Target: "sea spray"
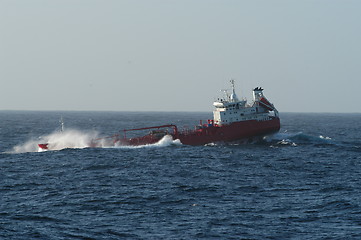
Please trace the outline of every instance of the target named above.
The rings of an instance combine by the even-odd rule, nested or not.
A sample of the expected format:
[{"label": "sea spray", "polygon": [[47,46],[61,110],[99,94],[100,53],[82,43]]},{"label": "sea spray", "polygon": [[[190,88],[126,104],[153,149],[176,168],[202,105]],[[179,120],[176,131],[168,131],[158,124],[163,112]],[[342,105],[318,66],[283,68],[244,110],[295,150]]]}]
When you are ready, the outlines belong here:
[{"label": "sea spray", "polygon": [[12,151],[9,152],[11,153],[18,153],[33,152],[37,152],[39,148],[37,144],[39,143],[39,140],[37,140],[31,139],[33,140],[29,140],[26,142],[25,143],[14,146]]},{"label": "sea spray", "polygon": [[95,138],[96,140],[96,147],[101,148],[144,148],[161,147],[165,147],[173,145],[181,145],[180,139],[173,140],[172,136],[168,135],[165,136],[156,143],[152,144],[143,145],[137,146],[129,146],[115,145],[114,147],[114,142],[107,138],[98,138],[98,133],[93,131],[92,132],[88,132],[72,129],[68,129],[62,132],[55,132],[48,135],[42,136],[38,139],[33,139],[29,140],[24,143],[15,146],[11,152],[14,153],[37,152],[42,152],[45,150],[39,149],[38,144],[41,143],[47,143],[50,151],[55,150],[60,150],[70,148],[83,148],[92,147]]},{"label": "sea spray", "polygon": [[170,135],[165,135],[161,140],[154,144],[152,144],[152,145],[160,147],[165,147],[173,145],[182,145],[182,144],[179,139],[173,140],[173,137]]},{"label": "sea spray", "polygon": [[68,129],[61,132],[55,132],[48,135],[42,136],[38,139],[33,139],[29,140],[22,144],[20,144],[14,147],[12,152],[15,153],[34,152],[38,152],[39,149],[38,144],[41,143],[47,143],[49,150],[60,150],[68,148],[83,148],[90,147],[92,140],[98,136],[98,133],[93,131],[92,132],[88,132],[72,129]]},{"label": "sea spray", "polygon": [[48,144],[49,149],[54,150],[59,150],[67,148],[83,148],[90,147],[91,141],[97,136],[97,132],[84,132],[77,130],[67,130],[63,132],[57,132],[43,138],[49,145]]},{"label": "sea spray", "polygon": [[129,149],[144,148],[149,148],[166,147],[174,145],[182,145],[182,144],[179,139],[173,140],[173,137],[170,135],[165,135],[164,137],[157,142],[153,144],[149,144],[143,145],[134,146],[120,145],[116,146],[116,148],[125,148]]}]

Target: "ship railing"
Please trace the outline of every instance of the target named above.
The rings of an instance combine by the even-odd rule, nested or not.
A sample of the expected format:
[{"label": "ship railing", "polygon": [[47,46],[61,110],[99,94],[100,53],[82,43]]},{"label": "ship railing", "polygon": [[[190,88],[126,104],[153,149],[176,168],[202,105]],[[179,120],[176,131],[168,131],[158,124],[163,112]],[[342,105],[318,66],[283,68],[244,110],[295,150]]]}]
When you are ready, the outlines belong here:
[{"label": "ship railing", "polygon": [[127,137],[127,132],[135,131],[150,130],[155,129],[168,128],[172,128],[173,130],[173,134],[176,135],[178,134],[178,130],[176,125],[170,124],[166,125],[164,125],[148,127],[140,128],[128,129],[124,129],[123,132],[124,133],[123,136],[125,140]]},{"label": "ship railing", "polygon": [[218,127],[219,125],[220,124],[212,119],[208,119],[210,120],[204,121],[200,120],[200,121],[199,125],[195,125],[194,128],[195,129],[189,128],[188,126],[184,126],[179,130],[179,134],[180,133],[184,135],[193,134],[196,132],[202,132],[204,128],[205,129],[206,129],[210,127]]},{"label": "ship railing", "polygon": [[181,128],[179,132],[182,134],[187,135],[193,132],[193,130],[192,130],[187,126],[183,126],[185,127]]},{"label": "ship railing", "polygon": [[[123,130],[123,134],[116,134],[109,136],[102,137],[100,138],[92,139],[90,145],[92,146],[96,146],[100,144],[102,143],[100,142],[105,142],[108,144],[115,143],[119,141],[123,138],[123,139],[127,139],[127,132],[135,131],[148,130],[166,128],[172,128],[173,130],[173,134],[176,135],[178,134],[178,130],[176,125],[170,124],[168,125],[164,125],[148,127],[140,128],[129,129],[125,129]],[[120,136],[123,135],[122,137]]]}]

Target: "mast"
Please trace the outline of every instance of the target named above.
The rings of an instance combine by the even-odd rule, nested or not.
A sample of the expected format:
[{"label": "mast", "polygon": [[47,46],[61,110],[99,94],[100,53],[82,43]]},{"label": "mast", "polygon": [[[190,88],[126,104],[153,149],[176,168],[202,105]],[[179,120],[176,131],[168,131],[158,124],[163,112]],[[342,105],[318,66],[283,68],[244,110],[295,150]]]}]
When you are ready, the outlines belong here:
[{"label": "mast", "polygon": [[59,120],[61,127],[60,131],[63,132],[64,132],[64,124],[63,117],[62,115],[60,120]]},{"label": "mast", "polygon": [[234,102],[238,102],[239,100],[235,92],[235,83],[234,79],[231,79],[230,81],[232,88],[232,93],[230,97],[230,101]]}]

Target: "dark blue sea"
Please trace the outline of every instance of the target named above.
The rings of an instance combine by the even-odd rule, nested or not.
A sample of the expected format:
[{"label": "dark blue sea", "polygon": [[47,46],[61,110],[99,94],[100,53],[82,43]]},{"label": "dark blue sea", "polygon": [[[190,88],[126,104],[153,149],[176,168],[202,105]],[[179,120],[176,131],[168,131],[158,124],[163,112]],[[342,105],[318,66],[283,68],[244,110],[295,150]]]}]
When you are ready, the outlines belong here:
[{"label": "dark blue sea", "polygon": [[[281,129],[279,133],[257,140],[224,144],[209,144],[205,146],[187,146],[168,139],[154,145],[135,147],[122,147],[86,148],[86,142],[91,138],[121,133],[124,128],[140,127],[173,123],[179,126],[192,128],[201,119],[205,120],[212,117],[209,113],[121,112],[32,112],[0,111],[0,239],[315,239],[361,239],[361,114],[327,114],[281,113]],[[36,144],[49,139],[58,142],[58,150],[38,153]],[[63,116],[66,131],[59,135],[59,120]]]}]

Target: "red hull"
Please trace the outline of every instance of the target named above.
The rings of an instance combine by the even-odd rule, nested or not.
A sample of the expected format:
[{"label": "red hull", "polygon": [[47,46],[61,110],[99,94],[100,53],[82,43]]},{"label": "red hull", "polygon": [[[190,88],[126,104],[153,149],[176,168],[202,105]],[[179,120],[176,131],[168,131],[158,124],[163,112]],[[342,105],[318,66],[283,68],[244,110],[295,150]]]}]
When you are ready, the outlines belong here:
[{"label": "red hull", "polygon": [[[92,147],[102,147],[102,141],[106,140],[108,146],[118,145],[129,146],[137,146],[141,145],[154,144],[158,142],[166,135],[170,135],[174,140],[179,139],[182,144],[189,145],[204,145],[209,143],[224,142],[230,142],[260,136],[264,136],[279,131],[280,127],[280,119],[277,117],[273,117],[269,120],[263,121],[252,120],[235,122],[227,125],[218,126],[210,120],[209,124],[198,126],[200,129],[192,130],[179,131],[175,125],[166,125],[134,129],[124,130],[124,137],[120,139],[119,135],[115,135],[108,137],[96,139],[93,139],[89,146]],[[154,130],[148,134],[140,137],[128,138],[126,136],[126,131],[136,131],[138,130]],[[48,144],[38,144],[39,148],[44,150],[48,150]],[[161,131],[160,129],[167,129]]]},{"label": "red hull", "polygon": [[114,142],[119,142],[120,145],[133,146],[146,145],[150,144],[154,144],[158,142],[161,138],[153,136],[154,135],[145,135],[145,136],[133,138],[127,139],[119,139]]},{"label": "red hull", "polygon": [[[166,135],[176,135],[178,131],[176,126],[174,125],[160,125],[162,126],[147,127],[143,128],[133,129],[124,130],[124,138],[120,139],[121,138],[116,138],[114,142],[114,143],[118,143],[121,145],[129,145],[134,146],[152,144],[156,143],[160,140]],[[147,135],[139,137],[131,138],[126,138],[126,132],[133,131],[138,131],[140,130],[153,130],[152,132]],[[172,134],[168,132],[170,130],[174,133]],[[158,130],[160,129],[167,129],[165,130]]]},{"label": "red hull", "polygon": [[38,144],[39,148],[44,149],[42,150],[47,150],[48,148],[48,144],[47,143],[45,144]]},{"label": "red hull", "polygon": [[[169,134],[175,139],[179,139],[182,144],[189,145],[202,145],[210,143],[219,142],[228,142],[250,138],[258,136],[262,136],[273,133],[279,131],[280,127],[280,119],[276,117],[270,120],[266,121],[259,121],[253,120],[237,122],[232,123],[228,125],[218,126],[213,125],[209,126],[196,130],[190,131],[186,131],[178,132],[176,127],[174,128],[174,132]],[[163,136],[149,134],[141,137],[132,138],[128,139],[116,139],[121,145],[127,145],[136,146],[140,145],[153,144],[159,141]],[[156,126],[151,128],[157,128]]]},{"label": "red hull", "polygon": [[278,132],[280,128],[280,118],[273,118],[272,120],[264,121],[248,120],[250,121],[235,122],[228,125],[224,125],[221,127],[216,126],[212,126],[187,133],[179,133],[173,137],[180,140],[182,144],[191,145],[203,145],[208,143],[217,142],[228,142],[245,139],[257,136],[262,136],[276,132]]}]

